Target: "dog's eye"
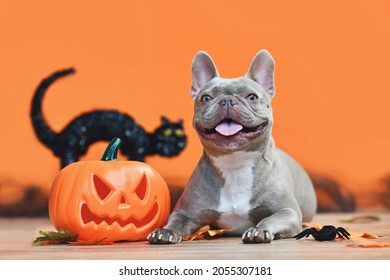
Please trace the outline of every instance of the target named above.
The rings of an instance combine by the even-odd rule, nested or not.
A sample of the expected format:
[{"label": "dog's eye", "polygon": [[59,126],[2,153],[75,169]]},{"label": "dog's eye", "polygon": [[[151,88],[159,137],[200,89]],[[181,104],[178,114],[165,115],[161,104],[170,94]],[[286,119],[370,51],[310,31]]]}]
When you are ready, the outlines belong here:
[{"label": "dog's eye", "polygon": [[206,94],[202,96],[201,99],[202,102],[208,102],[212,100],[213,98],[209,95]]},{"label": "dog's eye", "polygon": [[252,94],[247,95],[246,98],[247,100],[254,101],[258,99],[258,96],[257,95],[252,93]]}]

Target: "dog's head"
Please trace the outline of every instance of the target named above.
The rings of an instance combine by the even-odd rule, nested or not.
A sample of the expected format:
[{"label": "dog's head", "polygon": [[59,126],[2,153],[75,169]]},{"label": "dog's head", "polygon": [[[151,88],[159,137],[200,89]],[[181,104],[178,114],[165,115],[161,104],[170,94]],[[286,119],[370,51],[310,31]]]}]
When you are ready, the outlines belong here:
[{"label": "dog's head", "polygon": [[193,125],[197,132],[203,145],[208,148],[226,151],[247,150],[253,149],[270,137],[273,120],[271,102],[274,95],[274,60],[267,51],[263,50],[256,55],[251,64],[248,71],[244,77],[229,79],[220,78],[214,63],[210,56],[204,52],[197,53],[193,60],[192,67],[192,82],[191,95],[195,103],[195,112],[193,120]]}]

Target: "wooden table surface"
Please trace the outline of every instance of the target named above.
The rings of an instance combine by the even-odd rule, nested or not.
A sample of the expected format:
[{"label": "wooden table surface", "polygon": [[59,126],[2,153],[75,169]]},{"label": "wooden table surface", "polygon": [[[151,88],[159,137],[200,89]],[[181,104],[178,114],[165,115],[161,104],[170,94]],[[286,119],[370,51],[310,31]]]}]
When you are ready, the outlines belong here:
[{"label": "wooden table surface", "polygon": [[[186,241],[176,245],[149,245],[146,241],[117,243],[112,245],[85,245],[81,246],[69,245],[57,245],[35,246],[31,242],[39,235],[38,230],[54,230],[47,218],[0,218],[0,259],[7,260],[35,259],[42,260],[61,259],[76,260],[80,259],[91,260],[105,259],[118,260],[135,259],[139,260],[156,259],[180,260],[231,259],[264,259],[271,260],[290,259],[294,260],[321,259],[379,259],[390,260],[390,247],[384,248],[359,248],[347,246],[357,242],[346,240],[319,242],[315,241],[311,238],[299,240],[290,239],[276,240],[269,244],[243,244],[240,238],[220,238],[209,240]],[[374,241],[381,243],[390,243],[390,212],[384,213],[357,213],[317,214],[313,221],[322,225],[329,224],[344,227],[353,232],[367,232],[382,236]],[[367,223],[344,223],[339,220],[361,215],[377,215],[381,220]]]}]

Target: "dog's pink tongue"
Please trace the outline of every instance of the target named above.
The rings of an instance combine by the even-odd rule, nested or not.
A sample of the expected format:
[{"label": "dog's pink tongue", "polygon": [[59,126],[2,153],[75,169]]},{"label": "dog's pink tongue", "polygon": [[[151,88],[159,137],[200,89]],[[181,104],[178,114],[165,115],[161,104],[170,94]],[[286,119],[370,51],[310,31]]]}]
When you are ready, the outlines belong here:
[{"label": "dog's pink tongue", "polygon": [[225,136],[229,136],[233,135],[237,133],[243,129],[243,126],[235,122],[232,122],[224,121],[221,123],[215,128],[217,132]]}]

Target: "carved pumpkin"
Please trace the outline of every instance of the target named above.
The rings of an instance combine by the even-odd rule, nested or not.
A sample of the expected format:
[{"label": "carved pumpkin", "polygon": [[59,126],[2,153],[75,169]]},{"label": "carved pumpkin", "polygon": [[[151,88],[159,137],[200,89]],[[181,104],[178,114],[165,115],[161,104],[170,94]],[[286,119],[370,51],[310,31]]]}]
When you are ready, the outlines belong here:
[{"label": "carved pumpkin", "polygon": [[114,138],[107,148],[101,161],[81,161],[70,164],[60,171],[53,183],[49,199],[49,213],[51,221],[57,229],[65,229],[75,234],[82,240],[100,240],[104,238],[108,241],[116,241],[125,240],[130,241],[145,240],[148,234],[156,228],[164,225],[168,217],[170,209],[170,197],[167,185],[163,178],[148,164],[135,161],[117,161],[117,152],[121,142],[119,138]]}]

